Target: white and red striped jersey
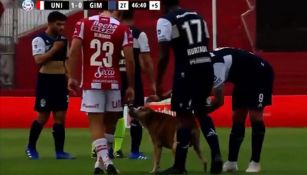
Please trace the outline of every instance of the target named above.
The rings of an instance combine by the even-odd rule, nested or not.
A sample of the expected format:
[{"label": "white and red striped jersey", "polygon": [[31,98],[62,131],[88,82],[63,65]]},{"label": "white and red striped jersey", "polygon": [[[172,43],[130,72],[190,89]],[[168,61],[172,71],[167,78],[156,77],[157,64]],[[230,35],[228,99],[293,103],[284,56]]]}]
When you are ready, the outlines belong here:
[{"label": "white and red striped jersey", "polygon": [[133,45],[133,38],[129,26],[121,24],[117,19],[111,17],[107,17],[98,15],[83,19],[77,22],[74,31],[73,38],[78,38],[82,40],[83,50],[82,73],[82,78],[81,85],[83,89],[100,89],[104,90],[115,89],[120,89],[120,82],[119,60],[121,56],[121,52],[122,48]]}]

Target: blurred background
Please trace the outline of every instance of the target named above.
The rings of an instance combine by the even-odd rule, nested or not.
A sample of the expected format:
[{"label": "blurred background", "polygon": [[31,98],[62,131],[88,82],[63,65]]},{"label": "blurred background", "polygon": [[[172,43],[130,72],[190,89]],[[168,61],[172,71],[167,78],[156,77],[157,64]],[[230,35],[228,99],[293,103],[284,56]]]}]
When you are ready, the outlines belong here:
[{"label": "blurred background", "polygon": [[[196,11],[204,17],[208,24],[210,36],[210,48],[221,47],[235,47],[254,52],[262,57],[272,64],[275,71],[275,76],[273,106],[266,109],[266,121],[270,126],[307,127],[307,110],[304,106],[307,100],[307,21],[306,0],[293,0],[289,1],[269,0],[181,0],[182,7]],[[26,11],[22,9],[23,0],[0,0],[0,106],[0,119],[3,118],[0,123],[0,127],[28,127],[32,119],[36,115],[33,108],[37,72],[38,68],[32,56],[31,42],[34,37],[45,30],[47,25],[47,17],[50,11],[46,10],[38,10]],[[156,66],[158,59],[158,52],[156,34],[156,21],[162,15],[160,11],[138,10],[135,14],[135,25],[147,33],[152,52],[153,61]],[[70,40],[73,32],[75,23],[85,16],[96,15],[97,11],[85,11],[78,9],[72,9],[63,11],[68,17],[65,30],[66,37]],[[68,125],[72,127],[87,127],[87,122],[83,113],[79,112],[80,98],[71,98],[68,114],[78,118],[79,120],[69,119]],[[213,114],[217,126],[229,126],[231,119],[230,115],[231,107],[231,98],[226,98],[225,106]],[[165,90],[171,89],[173,66],[173,58],[168,68],[165,83]],[[232,88],[231,84],[226,86],[226,95],[230,95]],[[148,81],[144,77],[145,91],[148,95]],[[11,110],[19,107],[24,108],[23,112]]]},{"label": "blurred background", "polygon": [[[268,1],[264,0],[195,0],[192,1],[182,0],[181,5],[189,9],[195,10],[205,17],[209,26],[212,41],[219,47],[227,46],[240,48],[256,52],[273,64],[276,74],[275,94],[307,94],[307,25],[307,1],[301,0],[284,1],[272,0]],[[34,36],[45,30],[47,17],[50,11],[44,11],[34,10],[27,12],[21,8],[23,0],[1,0],[0,7],[0,14],[1,20],[0,25],[0,85],[1,91],[0,95],[21,96],[32,96],[34,91],[37,68],[33,60],[31,52],[31,41]],[[136,12],[135,18],[137,26],[148,33],[152,50],[152,54],[155,64],[157,61],[157,45],[155,33],[155,26],[157,18],[162,14],[158,11],[147,11],[143,10]],[[62,12],[69,17],[67,23],[65,32],[67,37],[71,39],[74,23],[84,15],[83,10],[67,10]],[[212,35],[212,30],[216,30],[216,35]],[[212,24],[218,26],[214,29]],[[96,12],[89,12],[90,15]],[[216,2],[216,6],[212,4]]]}]

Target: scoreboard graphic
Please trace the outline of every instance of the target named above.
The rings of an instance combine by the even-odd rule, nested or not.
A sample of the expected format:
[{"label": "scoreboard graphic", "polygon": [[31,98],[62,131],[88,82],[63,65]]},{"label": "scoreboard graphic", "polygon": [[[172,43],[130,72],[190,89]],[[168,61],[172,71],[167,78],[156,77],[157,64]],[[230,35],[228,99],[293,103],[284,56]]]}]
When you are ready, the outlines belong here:
[{"label": "scoreboard graphic", "polygon": [[100,0],[92,1],[59,1],[48,1],[38,0],[34,2],[34,0],[24,0],[22,6],[23,10],[30,11],[35,9],[38,10],[68,10],[72,9],[93,10],[128,10],[132,9],[137,10],[160,10],[160,1],[122,1],[118,0],[98,1]]}]

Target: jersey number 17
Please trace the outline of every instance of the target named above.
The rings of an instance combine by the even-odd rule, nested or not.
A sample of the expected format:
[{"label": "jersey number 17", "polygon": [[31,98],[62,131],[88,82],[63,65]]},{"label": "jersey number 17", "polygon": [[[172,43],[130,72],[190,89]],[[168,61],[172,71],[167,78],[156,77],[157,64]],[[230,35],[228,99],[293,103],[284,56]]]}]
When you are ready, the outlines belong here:
[{"label": "jersey number 17", "polygon": [[197,43],[203,42],[202,41],[202,33],[201,20],[199,19],[191,19],[193,20],[185,21],[181,27],[186,31],[187,37],[190,45],[193,45],[195,43],[193,38],[192,33],[191,27],[192,25],[196,25],[197,27]]}]

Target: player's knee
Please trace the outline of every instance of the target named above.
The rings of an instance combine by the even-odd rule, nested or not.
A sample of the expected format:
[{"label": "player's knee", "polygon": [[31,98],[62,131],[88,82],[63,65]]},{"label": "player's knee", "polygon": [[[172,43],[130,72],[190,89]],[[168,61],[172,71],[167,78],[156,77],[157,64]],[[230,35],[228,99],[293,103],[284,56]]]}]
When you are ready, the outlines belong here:
[{"label": "player's knee", "polygon": [[246,109],[238,109],[233,111],[233,115],[232,117],[233,123],[245,123],[246,118],[248,113],[248,110]]},{"label": "player's knee", "polygon": [[49,119],[50,113],[46,112],[40,112],[39,114],[38,112],[37,122],[41,124],[41,125],[45,125]]},{"label": "player's knee", "polygon": [[253,135],[261,135],[265,134],[266,128],[265,130],[265,125],[263,121],[254,121],[256,122],[252,122],[252,131]]},{"label": "player's knee", "polygon": [[211,117],[207,114],[202,114],[204,115],[197,115],[198,121],[199,121],[202,128],[208,128],[208,126],[213,125],[213,122]]},{"label": "player's knee", "polygon": [[245,123],[233,123],[232,128],[231,134],[234,135],[238,136],[239,137],[244,137],[245,135]]},{"label": "player's knee", "polygon": [[184,113],[180,112],[181,113],[177,113],[176,117],[177,121],[177,127],[180,128],[186,128],[191,129],[195,127],[195,122],[194,117],[193,115],[188,113]]},{"label": "player's knee", "polygon": [[54,123],[57,124],[64,124],[65,122],[66,117],[66,113],[64,112],[55,112],[53,117],[54,119]]},{"label": "player's knee", "polygon": [[178,145],[177,146],[184,148],[188,148],[188,146],[191,140],[191,129],[189,128],[179,128],[177,131],[177,140],[178,144],[177,142]]},{"label": "player's knee", "polygon": [[116,127],[116,125],[118,121],[122,116],[121,112],[114,112],[110,113],[106,113],[104,117],[104,122],[106,129],[106,133],[114,134]]},{"label": "player's knee", "polygon": [[263,121],[263,110],[251,110],[253,111],[249,111],[251,122],[259,122]]}]

